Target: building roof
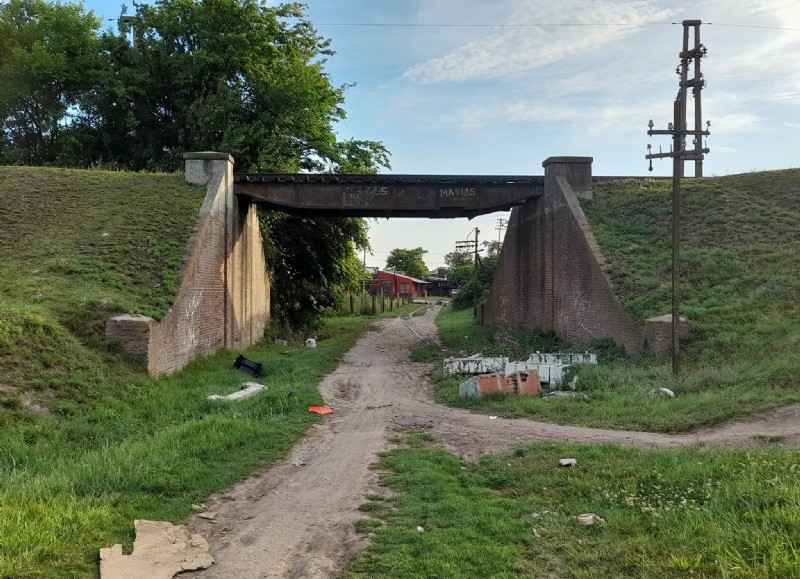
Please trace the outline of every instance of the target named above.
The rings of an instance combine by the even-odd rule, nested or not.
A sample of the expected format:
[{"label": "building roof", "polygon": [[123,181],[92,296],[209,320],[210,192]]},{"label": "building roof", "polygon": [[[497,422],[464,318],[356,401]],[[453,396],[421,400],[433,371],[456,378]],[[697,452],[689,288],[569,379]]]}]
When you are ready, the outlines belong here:
[{"label": "building roof", "polygon": [[389,271],[383,270],[379,270],[379,273],[385,273],[389,275],[394,275],[408,279],[416,283],[425,284],[431,283],[430,282],[412,277],[402,272]]}]

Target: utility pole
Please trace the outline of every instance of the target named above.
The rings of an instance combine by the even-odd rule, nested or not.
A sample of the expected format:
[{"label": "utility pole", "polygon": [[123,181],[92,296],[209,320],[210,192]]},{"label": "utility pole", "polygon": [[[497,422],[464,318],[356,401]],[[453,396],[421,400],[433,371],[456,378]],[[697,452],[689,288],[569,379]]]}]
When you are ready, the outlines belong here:
[{"label": "utility pole", "polygon": [[[701,20],[684,20],[683,25],[683,49],[680,55],[681,63],[677,71],[680,77],[679,90],[673,109],[673,122],[668,124],[667,130],[655,130],[653,120],[648,122],[648,135],[672,135],[673,142],[669,152],[651,153],[651,144],[647,145],[648,153],[645,158],[649,160],[649,171],[653,170],[652,159],[673,158],[672,193],[672,366],[673,374],[678,374],[680,365],[679,325],[680,321],[679,276],[680,209],[681,178],[686,160],[695,160],[695,177],[701,177],[704,154],[710,152],[708,148],[702,148],[702,137],[710,134],[708,121],[706,130],[702,130],[700,94],[705,82],[700,71],[700,59],[706,55],[706,49],[700,42],[699,28],[701,24]],[[695,130],[688,130],[686,120],[687,88],[692,85],[695,102]],[[689,49],[689,30],[694,27],[695,48]],[[686,135],[693,135],[693,150],[686,150]],[[688,66],[694,61],[694,78],[688,81]]]},{"label": "utility pole", "polygon": [[478,286],[478,255],[479,251],[478,246],[478,238],[480,231],[477,227],[468,233],[468,238],[474,231],[475,235],[474,240],[456,241],[456,251],[462,251],[466,250],[474,253],[474,285],[475,289],[473,314],[477,317],[479,295]]},{"label": "utility pole", "polygon": [[497,224],[496,229],[498,232],[498,243],[502,243],[502,234],[503,230],[507,229],[508,224],[508,220],[503,218],[497,218]]}]

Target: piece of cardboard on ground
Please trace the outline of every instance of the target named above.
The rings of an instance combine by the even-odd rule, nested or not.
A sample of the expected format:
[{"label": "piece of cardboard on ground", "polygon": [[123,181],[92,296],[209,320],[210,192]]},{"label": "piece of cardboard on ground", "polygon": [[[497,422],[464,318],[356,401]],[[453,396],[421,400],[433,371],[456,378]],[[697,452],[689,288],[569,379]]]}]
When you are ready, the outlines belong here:
[{"label": "piece of cardboard on ground", "polygon": [[183,572],[208,568],[214,563],[207,541],[199,534],[191,534],[185,526],[160,521],[134,520],[136,535],[131,555],[124,555],[120,543],[108,548],[100,549],[100,579],[171,579],[176,575]]}]

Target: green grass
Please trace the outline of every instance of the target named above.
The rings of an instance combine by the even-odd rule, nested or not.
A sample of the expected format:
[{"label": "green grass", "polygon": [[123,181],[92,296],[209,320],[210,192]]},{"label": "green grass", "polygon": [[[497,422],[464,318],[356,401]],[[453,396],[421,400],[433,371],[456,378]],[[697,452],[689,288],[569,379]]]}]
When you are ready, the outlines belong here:
[{"label": "green grass", "polygon": [[[773,447],[758,452],[699,449],[664,451],[637,450],[606,445],[540,444],[520,447],[511,453],[489,456],[476,463],[462,463],[448,453],[428,447],[422,435],[410,435],[407,446],[384,454],[380,461],[381,481],[394,495],[371,500],[363,510],[372,517],[356,527],[372,535],[372,545],[355,557],[343,576],[347,578],[471,577],[648,578],[680,578],[684,577],[769,579],[797,577],[800,559],[800,451]],[[587,528],[577,523],[576,515],[594,513],[606,521]],[[559,468],[558,458],[577,457],[577,467]]]},{"label": "green grass", "polygon": [[91,333],[99,311],[134,311],[160,319],[171,304],[177,290],[178,272],[186,245],[205,193],[205,188],[186,184],[181,175],[152,174],[148,175],[116,172],[18,167],[0,167],[0,247],[4,248],[0,261],[0,299],[9,303],[45,306],[84,334]]},{"label": "green grass", "polygon": [[[204,193],[176,176],[0,167],[0,451],[0,578],[84,577],[95,574],[98,548],[120,542],[130,548],[135,517],[183,522],[192,504],[280,458],[317,418],[305,406],[321,402],[315,387],[371,319],[364,316],[327,319],[314,350],[260,344],[242,353],[265,364],[267,392],[237,404],[208,403],[206,395],[231,393],[247,376],[230,369],[237,351],[199,359],[175,376],[153,380],[102,336],[103,324],[110,314],[126,310],[161,318],[175,295],[181,259]],[[393,499],[373,497],[362,510],[378,516],[358,524],[361,531],[377,533],[373,549],[361,555],[347,573],[356,576],[555,576],[561,565],[577,576],[661,576],[782,577],[797,561],[797,458],[774,438],[764,439],[759,454],[700,450],[660,453],[598,447],[541,446],[463,466],[448,454],[425,448],[425,437],[415,436],[414,448],[387,454],[383,465],[395,472],[384,481],[401,493]],[[592,402],[525,400],[534,407],[512,407],[509,400],[487,400],[479,410],[567,422],[674,431],[797,400],[798,345],[796,175],[767,174],[769,185],[750,175],[698,182],[696,192],[688,188],[687,207],[697,209],[687,230],[687,303],[694,328],[687,344],[687,369],[678,381],[671,381],[665,361],[646,357],[625,360],[608,342],[577,346],[599,351],[606,363],[580,372],[580,386],[592,396]],[[644,182],[614,184],[616,193],[599,197],[585,207],[611,263],[624,306],[637,317],[663,312],[663,243],[666,195],[662,185]],[[438,322],[448,352],[515,353],[570,348],[553,337],[514,332],[497,334],[471,324],[469,313],[447,312]],[[699,511],[677,508],[657,521],[641,508],[655,504],[654,472],[668,478],[673,501],[707,476],[721,484]],[[609,524],[585,530],[571,523],[572,510],[599,512]],[[534,526],[542,536],[533,539],[529,512],[560,512],[560,518]],[[570,472],[551,468],[554,457],[575,454],[580,466]],[[667,385],[680,394],[675,400],[649,398],[652,385]],[[438,381],[435,396],[452,403],[454,382]],[[425,360],[441,354],[430,348],[414,354]],[[386,315],[409,314],[416,306],[410,305]]]},{"label": "green grass", "polygon": [[[800,171],[792,170],[687,181],[683,183],[681,311],[690,320],[690,335],[682,344],[682,372],[673,377],[669,360],[646,355],[627,358],[607,343],[566,344],[549,335],[521,332],[499,332],[473,325],[469,312],[446,312],[437,320],[446,355],[482,353],[524,359],[533,351],[595,351],[601,362],[598,366],[579,368],[579,389],[591,399],[490,398],[477,402],[457,399],[459,377],[436,378],[435,397],[443,402],[503,416],[528,417],[555,422],[622,429],[680,432],[800,401],[800,274],[800,211],[794,196],[800,186]],[[581,203],[609,264],[608,273],[624,308],[637,321],[671,311],[670,268],[670,182],[663,180],[632,179],[595,183],[595,199]],[[666,386],[677,394],[675,400],[651,395],[653,391]]]},{"label": "green grass", "polygon": [[[0,354],[0,578],[37,578],[94,577],[99,549],[119,542],[131,547],[134,518],[182,522],[191,506],[283,456],[317,418],[306,406],[322,402],[316,388],[372,317],[341,317],[324,321],[315,350],[293,341],[289,347],[276,347],[266,341],[243,352],[248,358],[264,363],[266,391],[250,400],[232,404],[206,401],[207,395],[233,393],[249,376],[231,369],[238,352],[228,351],[196,360],[177,375],[156,380],[102,337],[105,319],[119,310],[161,317],[174,299],[181,260],[206,188],[185,185],[182,176],[0,167]],[[415,306],[408,305],[386,315],[408,314]]]},{"label": "green grass", "polygon": [[[790,193],[800,188],[800,170],[789,170],[710,179],[685,180],[683,186],[681,223],[681,290],[682,312],[691,322],[691,332],[684,349],[686,360],[690,365],[736,363],[744,358],[757,363],[768,357],[780,365],[767,364],[762,370],[774,373],[777,380],[800,362],[797,345],[800,341],[800,305],[796,299],[800,288],[800,212]],[[670,226],[670,183],[662,180],[628,180],[595,184],[595,199],[582,205],[609,264],[608,273],[625,309],[638,321],[671,311],[670,266],[671,239]]]},{"label": "green grass", "polygon": [[243,352],[249,358],[262,362],[267,376],[259,381],[269,386],[265,393],[240,403],[207,402],[209,393],[228,394],[250,377],[231,368],[236,352],[223,351],[210,358],[199,359],[175,376],[156,380],[122,364],[102,366],[107,375],[95,385],[103,391],[84,401],[59,399],[52,402],[50,415],[18,415],[0,429],[0,577],[39,577],[92,576],[99,548],[119,542],[131,545],[134,518],[179,521],[185,519],[192,502],[201,502],[207,495],[240,480],[284,454],[315,419],[306,406],[322,402],[316,390],[320,377],[334,368],[341,354],[349,348],[365,322],[358,319],[338,318],[326,323],[316,350],[298,346],[283,348],[261,345]]},{"label": "green grass", "polygon": [[[436,362],[437,369],[433,377],[433,396],[439,402],[484,413],[515,418],[530,418],[557,423],[630,430],[679,433],[701,426],[707,426],[800,400],[800,390],[790,375],[785,383],[775,379],[773,363],[780,369],[782,362],[769,359],[762,361],[743,360],[735,364],[697,364],[686,367],[679,377],[672,376],[670,362],[650,356],[625,358],[619,350],[605,341],[574,346],[560,342],[552,336],[522,331],[497,334],[494,330],[477,325],[473,320],[471,311],[455,311],[446,309],[436,318],[443,347],[440,351],[422,347],[413,351],[410,358]],[[465,376],[442,376],[441,361],[443,357],[481,352],[485,355],[500,355],[523,360],[533,351],[597,351],[600,361],[599,365],[577,367],[579,397],[573,398],[557,398],[492,396],[477,400],[459,398],[458,389]],[[675,399],[654,394],[660,387],[668,387],[676,393]],[[588,403],[582,398],[584,394],[590,398]]]}]

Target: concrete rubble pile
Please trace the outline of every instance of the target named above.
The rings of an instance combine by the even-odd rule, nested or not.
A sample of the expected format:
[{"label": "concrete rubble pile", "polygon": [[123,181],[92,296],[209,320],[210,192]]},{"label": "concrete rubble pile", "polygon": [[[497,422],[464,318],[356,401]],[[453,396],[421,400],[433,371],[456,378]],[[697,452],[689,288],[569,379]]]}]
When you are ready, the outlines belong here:
[{"label": "concrete rubble pile", "polygon": [[541,385],[546,385],[551,390],[556,390],[563,384],[568,369],[577,364],[597,364],[597,354],[585,353],[568,353],[544,354],[537,352],[524,361],[510,361],[505,357],[484,357],[480,354],[464,358],[448,358],[444,360],[443,371],[445,375],[460,374],[470,374],[474,377],[461,384],[459,391],[462,398],[479,398],[483,395],[496,393],[530,395],[541,395]]}]

